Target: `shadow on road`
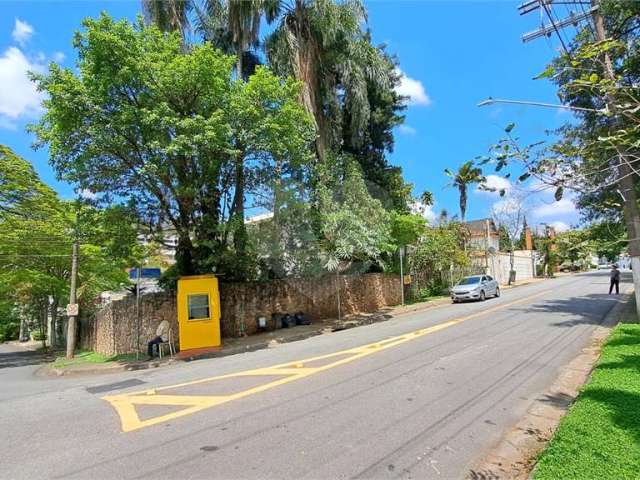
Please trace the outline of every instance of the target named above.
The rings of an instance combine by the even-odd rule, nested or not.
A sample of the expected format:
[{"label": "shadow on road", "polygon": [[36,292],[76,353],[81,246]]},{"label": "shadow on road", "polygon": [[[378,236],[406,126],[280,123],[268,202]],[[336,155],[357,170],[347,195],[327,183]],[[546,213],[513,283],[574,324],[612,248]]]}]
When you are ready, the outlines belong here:
[{"label": "shadow on road", "polygon": [[611,294],[605,293],[592,294],[564,299],[548,300],[543,303],[535,303],[526,307],[523,311],[529,313],[533,312],[565,315],[573,318],[552,323],[551,326],[564,327],[573,327],[579,325],[598,325],[602,323],[604,315],[616,304],[620,297],[620,295]]},{"label": "shadow on road", "polygon": [[5,345],[0,345],[0,369],[38,365],[49,362],[53,360],[52,354],[47,353],[37,350],[26,350],[20,347]]}]

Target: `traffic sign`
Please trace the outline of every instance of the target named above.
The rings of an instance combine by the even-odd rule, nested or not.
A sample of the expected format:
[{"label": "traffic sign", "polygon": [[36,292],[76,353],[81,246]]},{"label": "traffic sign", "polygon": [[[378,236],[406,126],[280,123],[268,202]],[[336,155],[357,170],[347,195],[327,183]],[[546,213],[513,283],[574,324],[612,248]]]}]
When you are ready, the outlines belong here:
[{"label": "traffic sign", "polygon": [[67,314],[67,316],[77,316],[79,312],[79,305],[77,304],[68,304],[66,308]]}]

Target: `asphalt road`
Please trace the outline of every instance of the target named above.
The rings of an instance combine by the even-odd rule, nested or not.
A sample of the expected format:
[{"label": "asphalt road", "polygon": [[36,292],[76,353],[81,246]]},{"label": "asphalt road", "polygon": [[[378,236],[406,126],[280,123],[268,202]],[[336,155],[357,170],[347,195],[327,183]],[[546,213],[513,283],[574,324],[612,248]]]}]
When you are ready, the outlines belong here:
[{"label": "asphalt road", "polygon": [[[121,373],[88,378],[40,378],[32,375],[38,366],[0,347],[0,478],[77,478],[81,479],[142,478],[284,478],[464,478],[475,461],[482,457],[520,417],[558,373],[587,344],[591,332],[621,297],[607,295],[607,271],[559,278],[504,291],[501,297],[481,303],[449,305],[399,317],[389,321],[235,356],[193,362],[155,370]],[[131,392],[179,401],[181,395],[212,395],[225,401],[184,416],[170,417],[186,406],[151,404],[136,406],[137,428],[123,433],[120,414],[103,398]],[[257,375],[245,375],[198,383],[189,382],[257,369]],[[286,364],[279,377],[264,367]],[[624,273],[621,291],[627,290],[631,279]],[[335,356],[304,362],[308,357],[321,357],[338,352]]]}]

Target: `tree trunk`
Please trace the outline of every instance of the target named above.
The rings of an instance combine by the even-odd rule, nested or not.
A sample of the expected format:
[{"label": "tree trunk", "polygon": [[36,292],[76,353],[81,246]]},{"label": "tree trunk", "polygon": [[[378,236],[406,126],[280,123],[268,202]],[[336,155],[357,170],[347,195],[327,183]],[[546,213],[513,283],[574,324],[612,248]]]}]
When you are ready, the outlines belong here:
[{"label": "tree trunk", "polygon": [[[628,161],[622,153],[618,151],[619,163],[620,189],[624,198],[624,217],[627,230],[629,255],[631,259],[632,273],[636,303],[636,313],[640,319],[640,239],[638,235],[640,231],[640,216],[635,189],[635,177],[632,172]],[[593,15],[597,40],[601,42],[606,40],[607,35],[602,14],[598,8]],[[617,80],[609,53],[604,52],[605,74],[612,83],[616,84]],[[607,107],[612,114],[617,115],[614,98],[607,94]],[[600,0],[592,0],[592,5],[599,8]]]},{"label": "tree trunk", "polygon": [[467,202],[467,195],[466,186],[461,186],[459,187],[460,197],[460,201],[461,221],[463,222],[465,221]]},{"label": "tree trunk", "polygon": [[178,243],[176,247],[176,252],[175,257],[177,270],[180,275],[192,275],[196,273],[196,269],[194,264],[193,251],[193,245],[188,230],[182,230],[178,232]]},{"label": "tree trunk", "polygon": [[235,252],[237,256],[243,259],[246,252],[247,236],[245,223],[245,213],[244,202],[245,182],[244,159],[244,148],[240,147],[238,157],[235,161],[235,187],[231,218],[234,230],[233,239]]},{"label": "tree trunk", "polygon": [[28,341],[28,334],[29,336],[27,321],[24,311],[23,307],[19,307],[20,324],[19,341],[23,342]]}]

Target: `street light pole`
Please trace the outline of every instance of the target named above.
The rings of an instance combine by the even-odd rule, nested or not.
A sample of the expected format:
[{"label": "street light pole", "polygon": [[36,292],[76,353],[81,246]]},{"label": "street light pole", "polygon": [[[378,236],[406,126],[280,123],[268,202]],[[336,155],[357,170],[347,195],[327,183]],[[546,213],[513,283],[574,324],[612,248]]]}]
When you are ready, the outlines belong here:
[{"label": "street light pole", "polygon": [[593,112],[607,115],[609,112],[608,108],[598,109],[586,108],[560,104],[555,104],[543,102],[520,100],[500,99],[496,99],[489,97],[489,98],[476,104],[479,107],[497,104],[512,104],[521,105],[536,106],[548,108],[561,109],[576,111]]}]

